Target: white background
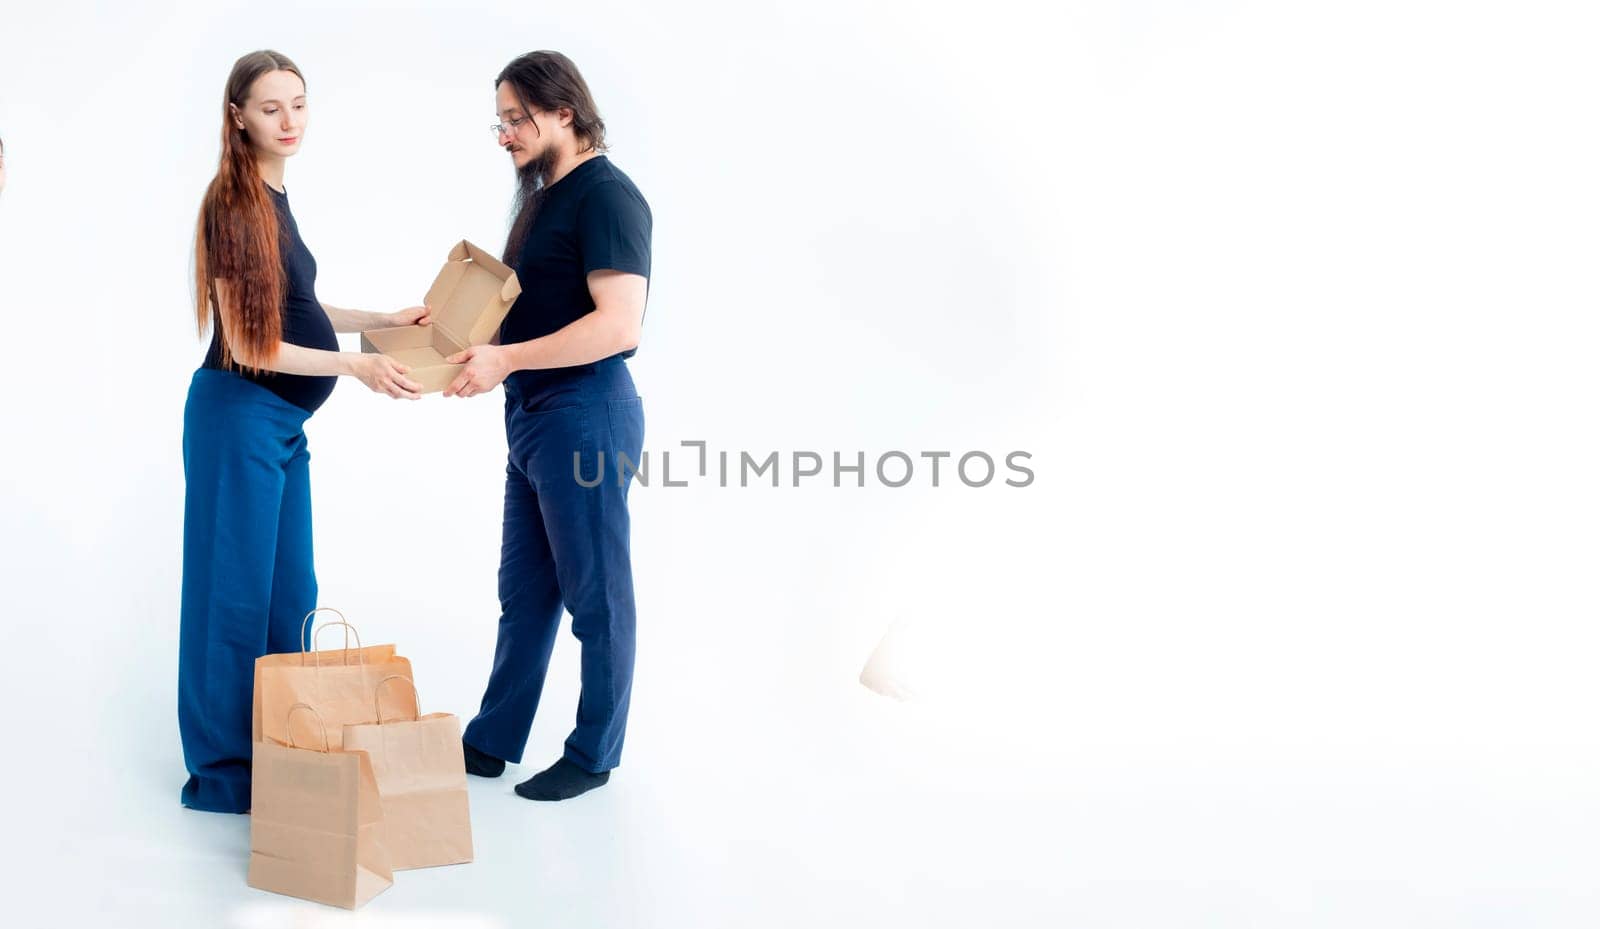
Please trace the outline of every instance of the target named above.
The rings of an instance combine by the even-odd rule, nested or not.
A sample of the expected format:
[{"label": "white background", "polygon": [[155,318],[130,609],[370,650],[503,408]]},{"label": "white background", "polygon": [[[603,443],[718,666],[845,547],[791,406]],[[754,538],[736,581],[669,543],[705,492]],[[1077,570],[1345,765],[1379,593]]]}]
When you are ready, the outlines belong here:
[{"label": "white background", "polygon": [[[1595,23],[1579,3],[1129,3],[1034,4],[368,4],[8,5],[0,22],[0,123],[10,180],[0,200],[0,308],[10,329],[4,474],[6,886],[24,924],[503,926],[1592,926],[1600,918],[1596,724],[1597,384]],[[1034,484],[869,486],[635,487],[632,499],[640,655],[625,763],[606,789],[559,806],[521,802],[509,787],[557,755],[576,706],[576,641],[563,635],[524,767],[472,785],[478,861],[410,874],[355,916],[246,888],[247,820],[182,811],[175,711],[183,391],[199,358],[188,285],[194,212],[217,157],[222,85],[233,59],[259,46],[287,52],[308,76],[312,123],[286,182],[327,303],[389,310],[417,302],[454,239],[502,245],[513,177],[490,135],[493,75],[519,52],[560,48],[582,67],[609,125],[614,160],[643,189],[656,215],[652,298],[635,373],[652,456],[697,438],[730,453],[1031,452]],[[499,397],[397,404],[346,380],[309,425],[321,600],[413,657],[425,708],[472,715],[490,662],[504,447]],[[904,647],[895,673],[922,698],[893,702],[856,683],[861,666],[892,622]]]}]

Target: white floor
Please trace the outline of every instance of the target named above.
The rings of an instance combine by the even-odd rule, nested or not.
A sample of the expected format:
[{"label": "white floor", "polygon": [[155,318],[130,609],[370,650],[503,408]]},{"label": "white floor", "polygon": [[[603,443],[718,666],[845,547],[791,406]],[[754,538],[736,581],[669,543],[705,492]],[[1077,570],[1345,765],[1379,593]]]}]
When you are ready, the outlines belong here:
[{"label": "white floor", "polygon": [[[1460,927],[1593,926],[1600,907],[1594,875],[1600,872],[1600,771],[1558,748],[1450,757],[1396,744],[1387,762],[1271,746],[1269,733],[1253,748],[1157,732],[1142,744],[1108,738],[1086,710],[1041,736],[1040,749],[1069,737],[1087,748],[1068,765],[1044,751],[1032,766],[1014,744],[986,743],[978,715],[886,700],[855,686],[789,703],[756,696],[668,727],[657,710],[642,711],[628,760],[609,786],[572,802],[536,805],[511,794],[512,783],[538,766],[513,767],[502,780],[471,780],[477,860],[469,865],[398,873],[394,885],[355,915],[247,888],[248,819],[183,811],[175,800],[182,773],[169,750],[134,753],[131,766],[87,764],[33,779],[34,802],[21,804],[7,844],[21,926],[317,926],[350,924],[403,927],[620,926],[667,927],[743,926]],[[564,727],[536,723],[533,762],[553,752]]]},{"label": "white floor", "polygon": [[[903,751],[929,734],[895,719],[921,711],[855,688],[808,718],[792,716],[761,732],[742,728],[750,705],[682,728],[677,737],[695,750],[663,751],[667,738],[641,739],[609,786],[571,802],[539,805],[516,797],[510,787],[553,757],[561,726],[539,726],[539,753],[498,780],[470,779],[477,860],[469,865],[397,873],[395,883],[353,917],[368,925],[448,927],[526,926],[971,925],[993,912],[1061,912],[1047,888],[1061,876],[1040,853],[1061,845],[1045,838],[1038,797],[986,789],[976,779],[943,774],[935,760]],[[124,769],[77,767],[34,783],[40,800],[25,806],[9,852],[27,918],[11,925],[312,926],[343,924],[351,914],[246,887],[249,817],[184,811],[175,800],[183,772],[172,752],[150,751]],[[708,740],[711,731],[731,726],[720,749]]]},{"label": "white floor", "polygon": [[[514,796],[511,785],[554,759],[574,715],[578,648],[563,630],[524,764],[497,781],[471,781],[477,860],[470,865],[398,874],[394,886],[354,914],[247,888],[248,818],[183,811],[174,701],[176,583],[160,575],[46,598],[72,578],[45,574],[13,621],[36,645],[4,651],[8,750],[2,772],[8,924],[21,926],[306,927],[352,923],[402,927],[955,927],[1513,929],[1600,926],[1600,748],[1592,724],[1600,633],[1569,588],[1536,582],[1561,552],[1463,576],[1454,557],[1419,563],[1408,540],[1374,536],[1365,556],[1406,567],[1391,590],[1323,582],[1322,568],[1262,542],[1250,556],[1147,535],[1131,520],[1126,531],[1044,545],[946,545],[875,554],[857,537],[730,567],[728,544],[696,570],[679,569],[664,543],[646,576],[655,611],[642,625],[625,762],[607,787],[566,804],[535,804]],[[493,585],[418,584],[418,591],[365,590],[333,546],[326,601],[345,605],[373,641],[397,641],[412,659],[425,710],[471,715],[493,648]],[[902,655],[924,700],[903,703],[870,693],[855,678],[891,615],[910,617]],[[932,526],[899,537],[949,540]]]}]

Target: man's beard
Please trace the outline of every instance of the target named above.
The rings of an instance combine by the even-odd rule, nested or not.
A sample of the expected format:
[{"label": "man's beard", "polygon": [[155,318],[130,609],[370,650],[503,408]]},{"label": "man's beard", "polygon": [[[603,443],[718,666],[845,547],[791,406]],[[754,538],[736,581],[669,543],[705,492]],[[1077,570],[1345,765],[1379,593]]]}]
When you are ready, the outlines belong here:
[{"label": "man's beard", "polygon": [[546,148],[527,163],[517,169],[518,187],[512,206],[512,225],[502,260],[513,267],[541,204],[556,159],[553,146]]},{"label": "man's beard", "polygon": [[517,169],[519,185],[519,199],[526,199],[539,192],[549,183],[549,177],[553,169],[556,158],[553,146],[546,146],[543,150],[524,165]]}]

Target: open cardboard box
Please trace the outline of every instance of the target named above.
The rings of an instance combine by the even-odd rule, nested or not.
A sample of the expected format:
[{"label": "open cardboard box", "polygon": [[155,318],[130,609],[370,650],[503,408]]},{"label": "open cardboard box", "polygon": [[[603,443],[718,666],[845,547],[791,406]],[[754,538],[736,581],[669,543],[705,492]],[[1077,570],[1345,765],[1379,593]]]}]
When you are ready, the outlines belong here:
[{"label": "open cardboard box", "polygon": [[514,271],[473,244],[463,240],[453,247],[445,264],[426,295],[425,303],[432,308],[430,326],[405,326],[364,331],[361,335],[361,351],[384,354],[411,368],[408,377],[422,385],[422,393],[443,391],[465,365],[445,363],[444,359],[470,346],[490,343],[522,289]]}]

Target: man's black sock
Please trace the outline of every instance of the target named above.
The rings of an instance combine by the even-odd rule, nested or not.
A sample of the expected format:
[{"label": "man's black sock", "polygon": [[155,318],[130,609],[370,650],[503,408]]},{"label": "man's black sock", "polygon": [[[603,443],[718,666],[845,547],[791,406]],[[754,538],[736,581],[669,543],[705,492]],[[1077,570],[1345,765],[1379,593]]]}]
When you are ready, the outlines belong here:
[{"label": "man's black sock", "polygon": [[528,799],[552,801],[572,798],[604,784],[609,780],[610,772],[590,773],[563,757],[550,767],[515,787],[516,794]]},{"label": "man's black sock", "polygon": [[503,773],[506,762],[482,752],[462,740],[466,772],[473,775],[490,778],[499,776]]}]

